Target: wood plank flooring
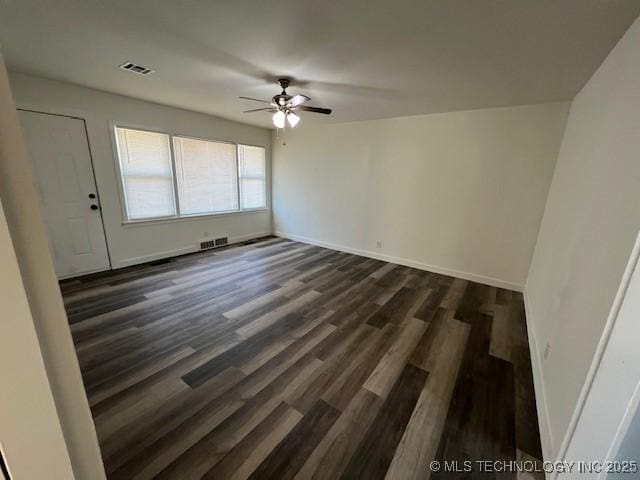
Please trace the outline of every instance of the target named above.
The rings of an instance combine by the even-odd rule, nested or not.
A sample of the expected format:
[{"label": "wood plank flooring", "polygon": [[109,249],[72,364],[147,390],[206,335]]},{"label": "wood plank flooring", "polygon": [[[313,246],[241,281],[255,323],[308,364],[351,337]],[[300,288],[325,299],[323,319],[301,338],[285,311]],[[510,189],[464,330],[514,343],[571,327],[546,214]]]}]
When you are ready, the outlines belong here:
[{"label": "wood plank flooring", "polygon": [[[511,460],[541,457],[540,444],[522,297],[519,293],[273,237],[249,244],[195,254],[60,283],[109,479],[369,479],[491,478],[491,474],[429,472],[431,460]],[[516,474],[501,474],[500,479],[516,478]]]}]

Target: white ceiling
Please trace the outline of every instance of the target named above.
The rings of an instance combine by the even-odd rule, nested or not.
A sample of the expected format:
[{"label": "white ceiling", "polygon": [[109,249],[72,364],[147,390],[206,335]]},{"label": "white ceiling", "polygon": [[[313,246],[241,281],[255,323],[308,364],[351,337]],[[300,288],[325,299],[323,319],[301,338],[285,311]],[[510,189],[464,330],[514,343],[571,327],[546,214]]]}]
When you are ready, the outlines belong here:
[{"label": "white ceiling", "polygon": [[[311,105],[334,108],[334,114],[328,119],[304,113],[305,121],[349,121],[572,99],[640,12],[640,0],[216,0],[5,0],[0,2],[0,39],[9,69],[38,75],[263,126],[270,126],[269,113],[241,114],[242,110],[260,106],[237,98],[242,95],[268,99],[279,91],[274,79],[284,74],[297,79],[288,93],[304,93],[312,97]],[[118,69],[118,65],[129,60],[158,70],[147,78]]]}]

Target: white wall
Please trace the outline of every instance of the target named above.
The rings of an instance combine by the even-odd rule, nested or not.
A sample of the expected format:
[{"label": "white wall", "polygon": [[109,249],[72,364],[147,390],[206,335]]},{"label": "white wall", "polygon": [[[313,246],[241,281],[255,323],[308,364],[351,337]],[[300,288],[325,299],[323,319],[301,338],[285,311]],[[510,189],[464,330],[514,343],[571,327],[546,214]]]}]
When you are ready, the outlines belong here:
[{"label": "white wall", "polygon": [[2,310],[0,325],[0,376],[3,386],[0,390],[0,447],[14,478],[73,478],[73,472],[50,388],[35,330],[12,243],[1,204],[0,205],[0,291],[0,303]]},{"label": "white wall", "polygon": [[[520,290],[524,284],[566,120],[568,103],[539,105],[469,111],[332,125],[311,124],[304,119],[294,131],[287,132],[287,146],[273,139],[273,185],[274,229],[279,234],[377,256],[384,259]],[[383,242],[382,248],[375,248],[378,240]]]},{"label": "white wall", "polygon": [[[640,350],[637,345],[640,334],[640,263],[640,236],[639,234],[625,270],[622,281],[609,316],[605,325],[603,334],[587,377],[588,390],[583,387],[586,397],[581,395],[575,417],[575,429],[570,426],[571,435],[566,436],[566,454],[562,448],[560,460],[573,461],[587,459],[596,459],[602,461],[615,460],[616,454],[623,443],[624,437],[632,423],[634,413],[640,403]],[[626,445],[632,450],[627,453],[627,460],[640,461],[640,449],[633,450],[633,445]],[[595,473],[589,476],[583,475],[584,479],[601,477]]]},{"label": "white wall", "polygon": [[164,106],[69,84],[11,72],[10,79],[17,105],[21,108],[80,117],[86,120],[87,129],[110,254],[114,268],[195,250],[196,244],[208,233],[210,237],[227,235],[232,242],[271,233],[271,211],[231,214],[148,224],[124,225],[109,122],[115,122],[197,137],[266,146],[268,161],[271,144],[271,134],[269,130],[175,108]]},{"label": "white wall", "polygon": [[[542,438],[547,444],[547,456],[553,458],[557,455],[605,324],[640,225],[640,20],[637,20],[573,101],[526,287],[530,331],[534,335],[540,367],[538,401],[546,409],[549,438]],[[550,346],[547,359],[542,355],[548,342]]]},{"label": "white wall", "polygon": [[13,477],[37,479],[54,478],[73,478],[72,468],[45,369],[37,337],[3,210],[0,203],[0,291],[0,303],[3,309],[0,324],[0,376],[3,386],[0,390],[0,446]]},{"label": "white wall", "polygon": [[[72,479],[70,465],[78,479],[101,480],[105,477],[97,439],[81,377],[76,355],[49,251],[32,169],[21,132],[3,61],[0,55],[0,196],[13,247],[9,243],[4,226],[4,218],[0,219],[0,356],[2,387],[0,397],[0,435],[6,448],[10,468],[16,468],[15,479]],[[45,368],[55,405],[54,412],[42,373]],[[15,262],[16,258],[24,287],[19,288]],[[34,326],[43,359],[34,343]],[[67,446],[61,445],[60,428]],[[26,311],[25,292],[30,314]]]}]

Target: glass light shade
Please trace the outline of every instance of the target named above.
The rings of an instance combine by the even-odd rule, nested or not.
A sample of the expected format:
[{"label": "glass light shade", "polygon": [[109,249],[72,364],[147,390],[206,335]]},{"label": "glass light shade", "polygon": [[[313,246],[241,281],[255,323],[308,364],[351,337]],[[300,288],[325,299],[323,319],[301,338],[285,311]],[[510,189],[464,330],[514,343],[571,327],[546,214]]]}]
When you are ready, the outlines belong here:
[{"label": "glass light shade", "polygon": [[280,111],[278,111],[272,116],[274,126],[277,128],[284,128],[285,126],[285,116],[284,112]]},{"label": "glass light shade", "polygon": [[294,113],[289,113],[287,116],[288,121],[290,125],[292,128],[296,126],[298,123],[300,119],[301,118]]}]

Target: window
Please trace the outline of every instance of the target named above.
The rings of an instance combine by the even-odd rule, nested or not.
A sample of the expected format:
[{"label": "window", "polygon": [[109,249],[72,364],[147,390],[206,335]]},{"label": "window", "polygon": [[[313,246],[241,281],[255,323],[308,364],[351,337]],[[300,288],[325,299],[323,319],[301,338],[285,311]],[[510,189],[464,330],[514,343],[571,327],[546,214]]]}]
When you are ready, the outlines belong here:
[{"label": "window", "polygon": [[148,219],[202,215],[266,208],[266,180],[265,149],[261,147],[238,145],[148,131],[116,127],[116,139],[127,220],[134,221]]},{"label": "window", "polygon": [[117,128],[117,140],[124,195],[129,219],[139,219],[174,216],[176,214],[170,148],[168,135],[146,131]]},{"label": "window", "polygon": [[238,191],[236,158],[237,152],[236,145],[181,137],[174,137],[174,147],[179,201],[181,214],[187,215],[213,213],[238,210]]},{"label": "window", "polygon": [[257,209],[266,207],[266,179],[265,156],[265,149],[261,147],[238,145],[239,167],[240,195],[241,209]]}]

